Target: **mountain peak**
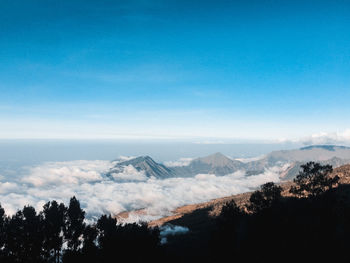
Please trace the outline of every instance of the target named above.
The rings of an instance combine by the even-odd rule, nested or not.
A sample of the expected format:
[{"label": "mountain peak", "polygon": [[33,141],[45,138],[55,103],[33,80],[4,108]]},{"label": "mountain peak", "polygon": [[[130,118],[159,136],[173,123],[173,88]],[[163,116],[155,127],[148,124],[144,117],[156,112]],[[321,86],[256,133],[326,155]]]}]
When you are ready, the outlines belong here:
[{"label": "mountain peak", "polygon": [[229,158],[220,152],[217,152],[209,156],[214,156],[216,158]]},{"label": "mountain peak", "polygon": [[214,166],[224,166],[232,163],[234,161],[223,154],[219,152],[218,152],[211,155],[204,157],[203,157],[196,159],[197,161],[208,164]]},{"label": "mountain peak", "polygon": [[148,156],[141,156],[125,161],[119,163],[114,167],[111,169],[109,173],[123,171],[124,167],[131,165],[136,169],[139,171],[144,171],[148,177],[155,176],[153,177],[161,178],[168,177],[172,176],[170,169],[169,169],[163,165],[156,162],[150,157]]},{"label": "mountain peak", "polygon": [[224,175],[232,173],[242,168],[243,168],[243,163],[229,158],[223,154],[219,152],[213,154],[208,156],[195,159],[191,161],[189,165],[184,167],[173,167],[178,175],[182,173],[194,175],[203,173],[207,174],[207,173],[219,175]]},{"label": "mountain peak", "polygon": [[134,158],[130,160],[124,162],[122,163],[129,162],[140,162],[144,161],[151,162],[156,162],[149,156],[140,156],[135,158]]}]

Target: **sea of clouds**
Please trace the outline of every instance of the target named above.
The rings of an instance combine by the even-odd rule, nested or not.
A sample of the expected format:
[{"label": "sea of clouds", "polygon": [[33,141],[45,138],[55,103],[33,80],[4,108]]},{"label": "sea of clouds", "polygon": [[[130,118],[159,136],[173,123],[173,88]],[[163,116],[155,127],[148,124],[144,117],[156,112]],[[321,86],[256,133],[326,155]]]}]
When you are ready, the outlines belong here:
[{"label": "sea of clouds", "polygon": [[[282,167],[275,167],[267,170],[261,174],[247,177],[242,170],[225,176],[216,176],[212,174],[199,174],[191,178],[178,178],[158,179],[153,177],[149,178],[131,166],[125,167],[123,171],[110,177],[104,175],[117,161],[113,162],[100,160],[92,161],[80,160],[82,161],[56,162],[48,162],[37,166],[27,167],[22,176],[10,179],[0,175],[0,203],[5,209],[7,214],[12,214],[26,205],[33,205],[39,212],[47,201],[54,200],[67,204],[72,196],[76,196],[90,219],[96,218],[103,214],[109,214],[116,215],[121,212],[144,209],[142,213],[134,213],[130,215],[129,221],[136,221],[143,220],[147,221],[170,215],[173,210],[179,206],[207,201],[213,199],[253,190],[268,181],[279,182],[279,177]],[[189,161],[183,159],[177,162],[185,162]]]}]

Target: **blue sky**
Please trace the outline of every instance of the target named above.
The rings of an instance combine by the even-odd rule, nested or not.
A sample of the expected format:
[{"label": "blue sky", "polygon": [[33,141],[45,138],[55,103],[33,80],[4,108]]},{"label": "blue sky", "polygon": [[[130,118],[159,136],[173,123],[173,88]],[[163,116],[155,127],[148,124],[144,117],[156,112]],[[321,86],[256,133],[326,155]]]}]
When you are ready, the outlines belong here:
[{"label": "blue sky", "polygon": [[350,67],[350,1],[179,1],[148,1],[30,0],[26,1],[10,0],[0,0],[0,138],[88,138],[198,140],[209,138],[215,140],[237,139],[256,140],[292,139],[319,133],[343,132],[349,129]]}]

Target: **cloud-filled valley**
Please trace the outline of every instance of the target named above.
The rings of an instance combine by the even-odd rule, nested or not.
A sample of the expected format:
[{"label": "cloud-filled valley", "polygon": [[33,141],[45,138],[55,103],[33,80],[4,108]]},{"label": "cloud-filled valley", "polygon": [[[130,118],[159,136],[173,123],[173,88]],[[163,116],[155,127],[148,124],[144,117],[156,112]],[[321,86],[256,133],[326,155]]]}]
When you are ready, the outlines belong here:
[{"label": "cloud-filled valley", "polygon": [[206,201],[211,199],[249,191],[268,181],[278,182],[281,168],[275,167],[266,170],[261,174],[246,177],[244,172],[240,171],[224,176],[216,176],[212,174],[199,174],[193,177],[185,178],[180,177],[160,179],[153,177],[147,177],[141,172],[131,166],[125,167],[124,171],[114,174],[112,178],[105,175],[115,162],[97,160],[93,161],[82,161],[56,162],[50,162],[27,168],[25,174],[19,178],[10,179],[5,177],[0,177],[0,196],[1,204],[8,214],[12,214],[25,205],[32,205],[38,210],[42,209],[43,204],[52,199],[68,203],[70,197],[75,196],[81,201],[82,207],[86,210],[88,217],[93,218],[103,214],[111,214],[115,215],[121,212],[142,209],[146,209],[146,215],[134,217],[130,220],[150,220],[171,214],[172,210],[179,206]]},{"label": "cloud-filled valley", "polygon": [[89,219],[97,218],[102,214],[110,214],[115,215],[127,211],[143,210],[142,212],[130,213],[127,221],[151,220],[170,215],[173,210],[180,206],[208,201],[212,199],[254,190],[264,183],[271,181],[275,182],[291,180],[296,176],[302,164],[309,161],[316,161],[336,167],[350,162],[350,147],[323,145],[315,145],[287,151],[274,151],[258,158],[238,159],[232,159],[218,152],[208,156],[196,158],[183,158],[173,161],[158,163],[148,156],[128,157],[121,157],[114,161],[102,160],[86,160],[43,162],[23,166],[17,171],[8,171],[0,177],[0,202],[8,214],[12,214],[26,205],[31,205],[40,211],[45,203],[51,200],[67,203],[72,196],[76,196],[80,201]]}]

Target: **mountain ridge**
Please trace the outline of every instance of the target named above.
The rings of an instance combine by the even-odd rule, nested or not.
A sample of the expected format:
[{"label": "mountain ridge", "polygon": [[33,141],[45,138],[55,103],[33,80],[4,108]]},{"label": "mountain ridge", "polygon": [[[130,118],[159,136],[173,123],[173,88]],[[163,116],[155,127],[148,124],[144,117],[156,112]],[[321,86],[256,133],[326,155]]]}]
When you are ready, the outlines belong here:
[{"label": "mountain ridge", "polygon": [[282,180],[290,180],[298,173],[302,164],[311,161],[316,161],[325,164],[329,164],[334,167],[338,167],[345,164],[350,163],[350,147],[331,145],[313,145],[297,149],[289,150],[274,151],[257,160],[246,162],[232,159],[219,152],[203,157],[193,159],[188,165],[167,167],[166,165],[155,161],[149,156],[141,156],[128,160],[119,162],[106,174],[109,175],[116,173],[122,173],[125,167],[131,165],[138,171],[144,172],[147,177],[155,177],[161,179],[173,177],[191,177],[200,174],[213,174],[221,176],[233,173],[241,170],[245,171],[247,176],[263,173],[267,169],[277,166],[281,166],[285,164],[291,165],[283,175]]},{"label": "mountain ridge", "polygon": [[165,178],[169,177],[174,176],[174,175],[170,169],[164,165],[156,162],[150,157],[148,156],[140,156],[135,158],[117,163],[117,165],[112,168],[107,174],[107,176],[110,176],[114,174],[112,173],[121,173],[124,171],[124,167],[131,165],[138,171],[144,171],[147,177],[152,177],[152,176],[161,178]]}]

